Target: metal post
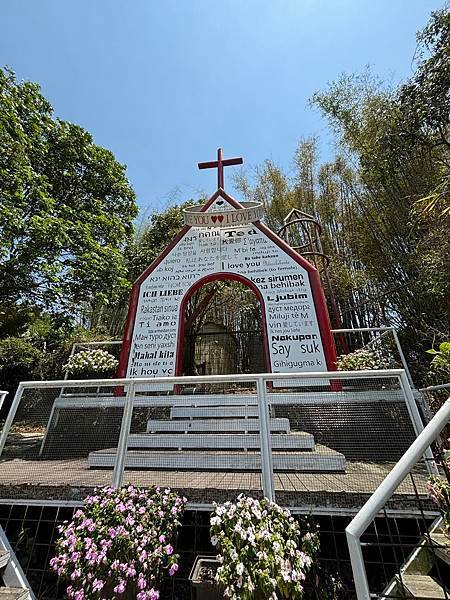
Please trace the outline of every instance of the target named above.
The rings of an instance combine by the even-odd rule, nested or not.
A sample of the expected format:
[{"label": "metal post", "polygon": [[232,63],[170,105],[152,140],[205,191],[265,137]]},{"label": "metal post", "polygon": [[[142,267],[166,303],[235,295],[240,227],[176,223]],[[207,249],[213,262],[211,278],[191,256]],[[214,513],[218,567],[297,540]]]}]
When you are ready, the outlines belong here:
[{"label": "metal post", "polygon": [[350,557],[356,594],[358,600],[370,600],[370,592],[364,562],[364,558],[362,553],[362,549],[359,536],[357,536],[347,529],[346,534]]},{"label": "metal post", "polygon": [[128,446],[128,439],[132,420],[134,397],[134,382],[129,383],[125,401],[124,409],[116,456],[116,460],[112,477],[112,485],[117,488],[121,487],[122,483],[126,457]]},{"label": "metal post", "polygon": [[[405,371],[402,371],[399,376],[399,381],[403,392],[410,417],[417,437],[421,434],[424,429],[424,425],[417,407],[416,402]],[[425,461],[428,472],[432,475],[438,475],[439,471],[435,462],[431,448],[427,447],[424,456]]]},{"label": "metal post", "polygon": [[22,383],[19,384],[10,409],[5,421],[0,437],[0,456],[2,455],[6,440],[17,411],[20,402],[23,394],[24,388]]},{"label": "metal post", "polygon": [[261,459],[262,467],[262,483],[264,496],[270,500],[275,502],[275,496],[273,476],[273,465],[272,458],[270,422],[267,398],[265,388],[265,380],[260,376],[256,381],[258,401],[258,408],[260,431]]},{"label": "metal post", "polygon": [[396,329],[393,326],[391,329],[400,357],[400,359],[411,387],[414,388],[414,383],[407,363],[398,337]]}]

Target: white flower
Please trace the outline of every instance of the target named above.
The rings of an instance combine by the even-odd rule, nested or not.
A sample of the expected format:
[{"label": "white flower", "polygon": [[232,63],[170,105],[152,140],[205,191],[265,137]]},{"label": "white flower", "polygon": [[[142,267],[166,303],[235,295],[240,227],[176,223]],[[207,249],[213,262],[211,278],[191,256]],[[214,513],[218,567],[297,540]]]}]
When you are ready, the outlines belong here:
[{"label": "white flower", "polygon": [[218,542],[218,537],[216,536],[212,536],[211,539],[211,544],[214,546],[216,546]]},{"label": "white flower", "polygon": [[239,576],[243,576],[242,575],[244,571],[244,567],[243,563],[240,562],[236,567],[236,571]]}]

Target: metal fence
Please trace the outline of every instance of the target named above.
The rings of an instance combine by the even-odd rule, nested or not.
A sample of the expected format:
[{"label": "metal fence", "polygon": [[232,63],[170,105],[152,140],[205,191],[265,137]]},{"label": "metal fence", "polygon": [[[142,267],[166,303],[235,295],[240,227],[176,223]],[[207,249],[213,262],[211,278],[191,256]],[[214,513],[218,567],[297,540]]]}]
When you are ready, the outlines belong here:
[{"label": "metal fence", "polygon": [[[264,368],[265,358],[262,340],[262,331],[226,331],[222,329],[214,332],[204,331],[193,336],[185,336],[184,344],[189,344],[189,339],[194,338],[196,371],[197,375],[236,373],[256,373]],[[388,326],[346,329],[331,329],[338,355],[344,354],[360,349],[371,349],[390,368],[400,368],[405,370],[410,385],[414,387],[412,377],[395,328]],[[84,350],[99,348],[107,350],[115,356],[119,356],[122,341],[118,340],[96,342],[80,342],[73,345],[70,356]]]},{"label": "metal fence", "polygon": [[[450,484],[449,471],[445,456],[448,440],[441,436],[450,419],[450,397],[422,432],[408,449],[346,529],[356,591],[358,600],[373,598],[384,600],[396,598],[450,598],[450,583],[449,572],[450,558],[449,541],[445,533],[445,524],[441,516],[431,520],[429,511],[431,500],[420,493],[419,471],[429,466],[431,445],[434,449],[435,456],[440,466],[436,475],[442,481]],[[387,517],[383,522],[383,528],[379,529],[380,516],[385,516],[393,499],[400,489],[408,486],[414,491],[413,500],[421,517],[417,530],[408,530],[407,537],[398,533]],[[370,576],[373,564],[380,566],[377,578]],[[433,470],[436,464],[433,460]]]},{"label": "metal fence", "polygon": [[387,326],[374,327],[345,329],[335,329],[331,330],[334,338],[336,348],[338,354],[345,354],[360,349],[368,349],[374,352],[378,358],[391,368],[400,368],[404,369],[411,385],[414,385],[410,371],[395,327]]},{"label": "metal fence", "polygon": [[[240,492],[269,497],[292,508],[350,504],[359,507],[376,488],[390,469],[424,427],[405,370],[375,371],[286,374],[229,375],[166,378],[30,382],[20,383],[0,439],[0,492],[3,497],[11,497],[11,490],[25,486],[28,494],[39,493],[42,497],[81,498],[86,490],[99,485],[133,483],[143,486],[164,485],[182,491],[195,506],[236,498]],[[430,450],[425,471],[418,473],[420,493],[425,494],[426,473],[436,471]],[[398,495],[399,506],[406,508],[411,491],[407,486]]]}]

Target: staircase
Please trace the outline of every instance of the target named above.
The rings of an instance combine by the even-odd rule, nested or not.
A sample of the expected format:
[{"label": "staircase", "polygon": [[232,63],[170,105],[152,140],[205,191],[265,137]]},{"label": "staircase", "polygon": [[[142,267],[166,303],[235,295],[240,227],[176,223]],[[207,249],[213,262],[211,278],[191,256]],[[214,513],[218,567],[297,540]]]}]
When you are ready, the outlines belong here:
[{"label": "staircase", "polygon": [[441,527],[442,519],[437,519],[423,539],[420,544],[410,556],[401,569],[380,597],[384,600],[395,597],[400,598],[438,600],[450,598],[450,589],[442,580],[443,575],[450,573],[450,540],[443,535]]},{"label": "staircase", "polygon": [[36,600],[34,595],[25,576],[9,543],[3,530],[0,525],[0,600]]},{"label": "staircase", "polygon": [[[208,397],[177,396],[177,406],[171,406],[168,419],[148,419],[145,433],[129,435],[125,467],[133,469],[201,470],[224,470],[241,471],[261,469],[259,424],[257,400],[255,396],[230,395],[225,397],[212,395]],[[271,418],[270,423],[273,465],[275,470],[282,471],[332,472],[345,470],[345,456],[322,445],[316,445],[313,435],[303,432],[291,432],[289,418]],[[92,451],[88,457],[89,468],[112,468],[116,460],[116,449]]]}]

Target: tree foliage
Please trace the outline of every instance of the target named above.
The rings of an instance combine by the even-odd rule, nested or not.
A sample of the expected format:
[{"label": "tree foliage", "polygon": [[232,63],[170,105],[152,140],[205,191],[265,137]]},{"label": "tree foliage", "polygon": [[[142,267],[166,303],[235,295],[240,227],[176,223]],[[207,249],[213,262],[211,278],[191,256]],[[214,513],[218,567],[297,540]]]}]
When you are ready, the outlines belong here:
[{"label": "tree foliage", "polygon": [[111,152],[94,144],[91,135],[81,127],[55,118],[50,103],[42,96],[38,85],[28,82],[17,82],[12,72],[0,69],[0,142],[2,149],[0,160],[0,274],[1,280],[0,305],[26,303],[68,310],[78,303],[106,299],[111,289],[124,284],[126,280],[122,255],[124,241],[131,233],[133,219],[137,213],[134,193],[125,176],[125,168],[118,163]]},{"label": "tree foliage", "polygon": [[269,160],[256,168],[252,177],[244,173],[237,178],[237,184],[246,198],[263,201],[267,212],[266,222],[274,229],[279,228],[290,209],[294,207],[317,217],[322,224],[324,249],[330,258],[330,278],[344,326],[350,327],[389,324],[399,328],[410,359],[423,362],[425,349],[435,337],[441,340],[448,338],[450,295],[450,244],[446,214],[448,205],[450,85],[449,12],[445,10],[433,13],[429,24],[418,36],[417,68],[411,79],[396,89],[389,88],[368,70],[358,75],[344,75],[313,96],[312,102],[329,122],[338,142],[338,155],[326,165],[318,162],[315,139],[301,141],[294,159],[294,173],[289,175]]}]

